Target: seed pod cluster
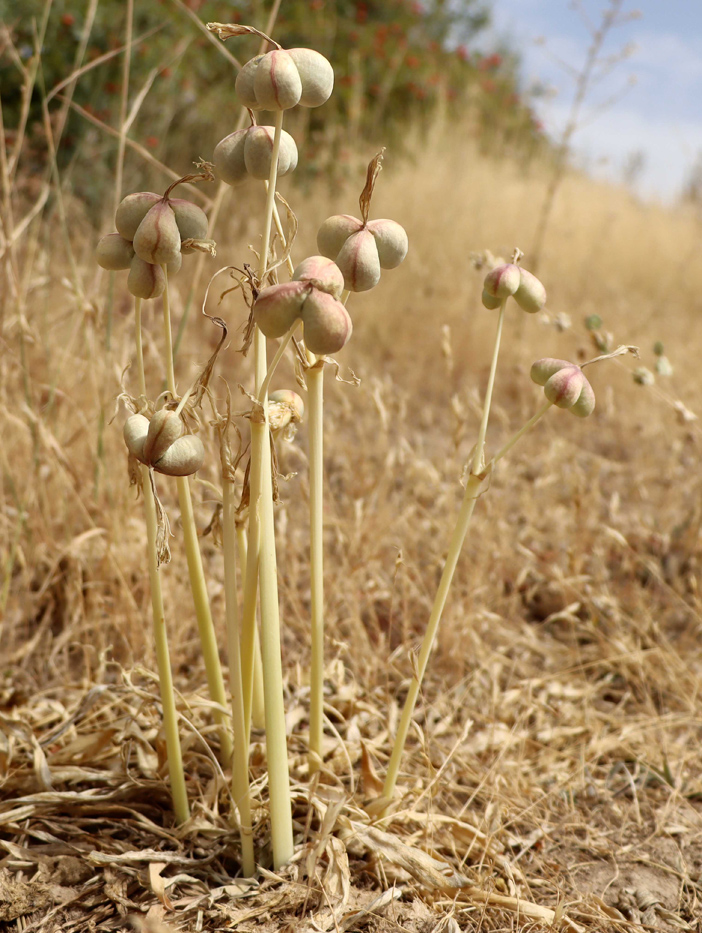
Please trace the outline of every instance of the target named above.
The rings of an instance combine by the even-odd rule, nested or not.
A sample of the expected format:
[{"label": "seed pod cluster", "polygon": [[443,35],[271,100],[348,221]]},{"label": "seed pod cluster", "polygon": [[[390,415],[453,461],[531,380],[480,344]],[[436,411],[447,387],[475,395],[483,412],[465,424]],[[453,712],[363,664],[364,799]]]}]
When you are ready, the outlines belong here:
[{"label": "seed pod cluster", "polygon": [[546,290],[538,278],[528,271],[513,263],[504,263],[497,266],[488,273],[484,281],[482,300],[483,305],[490,310],[500,307],[507,298],[512,297],[523,310],[529,313],[535,313],[541,310],[546,302]]},{"label": "seed pod cluster", "polygon": [[592,413],[595,407],[595,397],[593,389],[580,367],[565,360],[545,358],[534,363],[531,368],[531,379],[537,384],[544,387],[544,392],[548,401],[560,408],[566,409],[580,417],[586,417]]},{"label": "seed pod cluster", "polygon": [[185,476],[193,474],[202,466],[205,456],[204,447],[199,437],[191,434],[182,434],[183,422],[173,411],[164,409],[155,413],[150,420],[140,414],[134,414],[127,419],[123,431],[124,440],[129,451],[140,462],[160,473],[172,476]]},{"label": "seed pod cluster", "polygon": [[371,289],[380,281],[381,269],[394,269],[403,261],[408,251],[408,239],[404,228],[394,221],[386,219],[365,222],[350,215],[343,214],[327,218],[318,230],[317,244],[321,254],[334,260],[341,271],[344,279],[344,287],[350,291],[359,292]]},{"label": "seed pod cluster", "polygon": [[260,292],[253,308],[256,322],[265,336],[272,338],[282,337],[299,318],[303,323],[305,344],[310,351],[318,355],[337,353],[347,343],[352,331],[352,322],[345,307],[339,300],[344,284],[344,279],[338,267],[324,256],[312,256],[300,263],[294,271],[292,281],[268,287]]},{"label": "seed pod cluster", "polygon": [[[275,127],[254,125],[246,129],[238,130],[221,140],[215,148],[213,156],[214,172],[219,179],[229,185],[236,186],[241,184],[251,177],[261,180],[269,179],[271,166]],[[298,159],[298,151],[293,137],[283,129],[281,136],[277,170],[278,176],[282,176],[296,169]]]},{"label": "seed pod cluster", "polygon": [[331,64],[325,57],[312,49],[296,48],[288,50],[278,49],[255,57],[245,64],[237,76],[235,90],[242,104],[252,110],[284,111],[298,105],[313,108],[324,104],[333,92],[334,74]]},{"label": "seed pod cluster", "polygon": [[97,261],[100,266],[111,271],[129,269],[127,288],[137,298],[147,299],[159,297],[165,289],[165,277],[160,266],[165,264],[171,276],[179,271],[182,261],[182,255],[193,251],[193,247],[183,247],[182,242],[189,239],[206,239],[208,229],[207,217],[199,207],[188,200],[163,197],[152,192],[138,192],[127,196],[120,202],[115,215],[116,233],[106,235],[99,240],[96,250]]}]

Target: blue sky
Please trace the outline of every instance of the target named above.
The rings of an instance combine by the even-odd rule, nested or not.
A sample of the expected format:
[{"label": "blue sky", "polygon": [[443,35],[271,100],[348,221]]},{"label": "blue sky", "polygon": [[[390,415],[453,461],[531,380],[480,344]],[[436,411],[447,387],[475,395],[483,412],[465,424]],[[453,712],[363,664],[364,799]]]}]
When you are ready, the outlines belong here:
[{"label": "blue sky", "polygon": [[[625,0],[623,11],[639,10],[641,18],[612,29],[605,45],[605,54],[614,53],[627,43],[634,43],[634,52],[594,89],[584,109],[585,121],[572,142],[577,157],[593,174],[620,180],[629,155],[640,151],[646,160],[636,188],[643,195],[667,201],[676,197],[702,149],[702,0]],[[564,125],[574,93],[573,81],[555,61],[555,57],[578,69],[584,61],[590,37],[581,15],[573,9],[569,0],[494,0],[491,42],[504,38],[521,53],[525,86],[538,82],[547,85],[552,92],[536,106],[547,130],[555,136]],[[599,23],[607,0],[581,0],[580,9],[593,23]]]}]

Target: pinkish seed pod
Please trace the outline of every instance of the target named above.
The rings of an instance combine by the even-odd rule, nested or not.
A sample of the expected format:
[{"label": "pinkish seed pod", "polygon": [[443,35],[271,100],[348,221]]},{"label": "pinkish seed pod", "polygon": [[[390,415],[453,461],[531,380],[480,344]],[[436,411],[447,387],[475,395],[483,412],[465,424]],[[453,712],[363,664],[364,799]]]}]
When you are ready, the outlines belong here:
[{"label": "pinkish seed pod", "polygon": [[180,437],[171,445],[157,462],[153,464],[154,471],[171,476],[188,476],[196,472],[202,467],[205,457],[205,450],[202,442],[197,435],[188,434]]},{"label": "pinkish seed pod", "polygon": [[284,50],[275,50],[265,54],[258,62],[253,79],[253,89],[257,105],[248,104],[252,110],[280,111],[289,109],[299,103],[302,95],[302,84],[300,74],[292,58]]},{"label": "pinkish seed pod", "polygon": [[[200,207],[185,199],[170,199],[170,205],[173,211],[180,236],[181,242],[187,239],[206,239],[208,234],[208,220],[206,215]],[[181,246],[182,253],[186,254],[196,252],[193,247],[184,248]]]},{"label": "pinkish seed pod", "polygon": [[256,95],[254,89],[254,79],[257,68],[264,55],[262,54],[256,56],[248,61],[238,73],[235,84],[235,91],[242,104],[252,110],[259,110]]},{"label": "pinkish seed pod", "polygon": [[304,416],[305,408],[303,399],[295,391],[287,389],[281,389],[270,393],[269,398],[269,402],[288,407],[291,412],[291,420],[295,422],[301,422]]},{"label": "pinkish seed pod", "polygon": [[559,371],[576,365],[565,360],[550,358],[544,358],[537,361],[532,365],[530,373],[531,378],[537,385],[544,386],[550,377]]},{"label": "pinkish seed pod", "polygon": [[98,242],[96,248],[96,260],[103,269],[114,271],[128,269],[134,256],[134,251],[131,242],[125,239],[118,233],[113,233],[102,237]]},{"label": "pinkish seed pod", "polygon": [[293,61],[301,78],[302,90],[299,102],[301,106],[313,108],[323,104],[330,98],[334,84],[334,74],[333,69],[329,61],[317,51],[306,48],[294,48],[286,51],[288,55]]},{"label": "pinkish seed pod", "polygon": [[[247,131],[244,146],[244,153],[245,167],[248,174],[257,179],[262,180],[268,179],[270,175],[275,128],[268,126],[253,126]],[[290,134],[283,130],[281,134],[277,172],[280,177],[296,169],[298,158],[297,147],[293,138]]]},{"label": "pinkish seed pod", "polygon": [[161,196],[152,192],[136,192],[125,197],[117,207],[115,218],[115,225],[118,233],[126,239],[132,241],[140,224],[150,209],[158,202],[162,200]]},{"label": "pinkish seed pod", "polygon": [[149,426],[148,434],[144,445],[143,454],[143,461],[152,466],[157,463],[172,444],[183,434],[183,424],[179,416],[173,411],[166,409],[161,409],[152,416]]},{"label": "pinkish seed pod", "polygon": [[344,287],[344,277],[337,265],[331,260],[323,256],[312,256],[304,260],[294,269],[292,277],[295,281],[306,282],[338,299],[342,294]]},{"label": "pinkish seed pod", "polygon": [[181,240],[179,231],[174,212],[169,203],[162,199],[148,211],[138,228],[133,241],[134,249],[138,257],[149,263],[157,265],[168,263],[176,259],[180,252]]},{"label": "pinkish seed pod", "polygon": [[144,415],[138,414],[132,414],[124,424],[123,435],[127,447],[130,453],[143,463],[143,452],[149,428],[149,421]]},{"label": "pinkish seed pod", "polygon": [[516,293],[520,285],[520,269],[517,265],[509,263],[500,265],[490,271],[487,275],[484,281],[484,291],[493,297],[501,300],[505,300]]},{"label": "pinkish seed pod", "polygon": [[178,255],[176,259],[166,264],[166,268],[169,276],[169,278],[175,275],[180,271],[182,264],[182,260],[183,250]]},{"label": "pinkish seed pod", "polygon": [[544,387],[546,399],[559,408],[568,409],[572,408],[580,396],[586,378],[578,366],[569,366],[553,374],[547,381]]},{"label": "pinkish seed pod", "polygon": [[372,233],[365,228],[351,235],[345,242],[336,259],[336,263],[343,274],[345,287],[351,291],[358,292],[369,290],[379,283],[381,273],[379,257],[375,239]]},{"label": "pinkish seed pod", "polygon": [[245,145],[248,129],[238,130],[221,140],[215,148],[213,156],[214,172],[218,179],[231,186],[236,186],[246,181],[249,177],[246,167],[244,153]]},{"label": "pinkish seed pod", "polygon": [[502,305],[502,299],[495,297],[491,295],[484,289],[481,296],[482,304],[489,310],[494,310],[498,308]]},{"label": "pinkish seed pod", "polygon": [[133,296],[146,300],[159,297],[165,289],[165,277],[161,267],[147,262],[136,256],[132,260],[127,281],[127,288]]},{"label": "pinkish seed pod", "polygon": [[335,261],[348,237],[362,229],[363,225],[362,221],[350,215],[343,214],[341,215],[334,215],[326,219],[319,228],[317,235],[317,245],[321,254]]},{"label": "pinkish seed pod", "polygon": [[388,270],[393,269],[400,265],[408,253],[408,239],[407,234],[403,227],[394,221],[386,219],[379,219],[368,223],[367,228],[373,235],[375,239],[381,268]]},{"label": "pinkish seed pod", "polygon": [[327,293],[312,289],[303,306],[302,315],[305,345],[315,355],[325,355],[335,353],[342,349],[352,334],[352,322],[343,304]]},{"label": "pinkish seed pod", "polygon": [[514,298],[521,308],[528,313],[536,313],[544,307],[547,297],[545,288],[538,278],[529,272],[520,268],[520,281],[519,286],[514,294]]},{"label": "pinkish seed pod", "polygon": [[310,290],[310,286],[302,282],[289,282],[267,287],[261,291],[253,306],[255,322],[265,336],[271,338],[278,338],[283,336],[301,315],[304,302]]},{"label": "pinkish seed pod", "polygon": [[570,412],[579,417],[587,417],[594,411],[596,402],[595,395],[590,383],[585,376],[583,387],[579,396],[574,405],[570,408]]}]

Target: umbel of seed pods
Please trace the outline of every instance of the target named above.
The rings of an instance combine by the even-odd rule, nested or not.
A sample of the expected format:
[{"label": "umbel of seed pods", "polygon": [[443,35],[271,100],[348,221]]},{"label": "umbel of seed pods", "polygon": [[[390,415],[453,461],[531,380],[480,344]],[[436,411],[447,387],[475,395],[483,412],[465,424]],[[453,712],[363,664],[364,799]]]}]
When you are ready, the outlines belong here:
[{"label": "umbel of seed pods", "polygon": [[127,288],[136,298],[147,299],[159,297],[165,289],[165,276],[161,266],[166,265],[169,274],[178,273],[183,255],[195,251],[192,246],[182,246],[183,242],[190,239],[203,240],[207,237],[208,221],[203,210],[188,200],[168,197],[170,190],[163,196],[150,192],[139,192],[128,195],[119,204],[115,217],[117,232],[102,237],[98,243],[96,253],[98,264],[105,269],[113,271],[129,269]]},{"label": "umbel of seed pods", "polygon": [[264,335],[270,338],[282,338],[299,319],[303,323],[305,344],[309,350],[317,355],[333,354],[342,349],[352,334],[352,322],[346,309],[339,299],[344,287],[344,277],[335,263],[322,256],[311,256],[294,268],[292,281],[267,287],[259,293],[253,307],[255,321]]},{"label": "umbel of seed pods", "polygon": [[160,473],[171,476],[188,476],[200,469],[205,459],[204,445],[198,436],[190,434],[183,434],[183,422],[174,411],[163,409],[154,414],[150,420],[141,414],[134,414],[127,419],[123,431],[124,440],[129,451],[138,461]]},{"label": "umbel of seed pods", "polygon": [[488,273],[484,281],[482,300],[483,305],[490,310],[497,309],[507,298],[512,297],[523,310],[529,313],[536,313],[542,309],[546,302],[546,289],[537,277],[513,262],[498,265]]},{"label": "umbel of seed pods", "polygon": [[575,415],[583,418],[589,416],[595,408],[595,395],[590,383],[580,367],[567,361],[550,358],[544,358],[534,363],[531,368],[531,379],[538,385],[543,386],[546,399],[557,407],[568,410]]}]

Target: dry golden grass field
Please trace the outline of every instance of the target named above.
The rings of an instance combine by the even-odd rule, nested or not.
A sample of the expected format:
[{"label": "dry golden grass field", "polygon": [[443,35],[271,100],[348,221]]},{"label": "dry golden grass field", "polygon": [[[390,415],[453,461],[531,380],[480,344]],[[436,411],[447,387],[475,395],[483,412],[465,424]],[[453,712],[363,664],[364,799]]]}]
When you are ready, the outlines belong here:
[{"label": "dry golden grass field", "polygon": [[[529,252],[547,181],[545,169],[486,159],[456,127],[438,126],[407,164],[387,153],[372,212],[402,222],[410,237],[410,256],[371,293],[350,296],[354,335],[338,357],[341,377],[359,376],[356,387],[326,375],[325,455],[326,717],[324,770],[310,783],[305,742],[309,689],[309,592],[306,427],[279,445],[280,497],[276,517],[289,754],[294,804],[296,855],[291,865],[275,874],[266,859],[266,778],[263,734],[254,732],[251,762],[261,872],[254,883],[237,882],[238,834],[229,819],[228,782],[220,767],[186,570],[175,491],[163,476],[158,487],[172,523],[172,562],[161,568],[192,818],[185,826],[173,826],[151,628],[143,511],[128,481],[119,392],[135,388],[133,312],[122,273],[102,273],[93,262],[95,233],[81,204],[64,191],[65,225],[52,195],[50,218],[19,227],[38,194],[29,180],[13,195],[14,239],[5,200],[0,370],[0,612],[0,928],[15,931],[228,930],[417,931],[702,931],[702,622],[699,599],[701,496],[699,407],[702,387],[702,222],[691,213],[642,204],[625,191],[568,174],[559,194],[538,273],[549,294],[546,312],[532,316],[509,306],[487,449],[492,453],[541,405],[541,390],[528,379],[532,361],[548,355],[582,362],[600,353],[583,320],[597,313],[612,345],[638,345],[642,360],[622,356],[589,369],[598,402],[593,416],[582,421],[554,408],[498,466],[476,508],[407,744],[394,809],[379,822],[365,807],[377,794],[462,493],[461,475],[476,437],[496,318],[480,304],[479,253]],[[208,277],[223,265],[248,263],[260,235],[263,188],[227,196],[216,228],[217,258],[195,256],[174,281],[172,298],[177,327],[199,262],[203,267],[175,364],[182,392],[215,347],[219,331],[198,311]],[[192,487],[211,602],[224,659],[223,569],[216,526],[218,461],[212,430],[205,424],[209,456]],[[227,381],[236,410],[246,411],[251,365],[239,352],[247,311],[239,291],[217,300],[231,280],[217,277],[206,309],[226,319],[230,333],[210,387],[222,408]],[[330,213],[356,212],[363,170],[332,194],[279,183],[299,220],[295,261],[312,252],[317,225]],[[165,379],[157,310],[145,311],[148,383]],[[662,340],[674,374],[640,386],[631,375],[638,365],[654,370],[653,343]],[[287,359],[275,379],[275,387],[296,387]],[[169,181],[155,171],[148,188],[162,191]],[[216,185],[198,188],[214,199]]]}]

